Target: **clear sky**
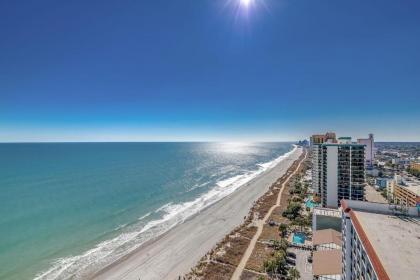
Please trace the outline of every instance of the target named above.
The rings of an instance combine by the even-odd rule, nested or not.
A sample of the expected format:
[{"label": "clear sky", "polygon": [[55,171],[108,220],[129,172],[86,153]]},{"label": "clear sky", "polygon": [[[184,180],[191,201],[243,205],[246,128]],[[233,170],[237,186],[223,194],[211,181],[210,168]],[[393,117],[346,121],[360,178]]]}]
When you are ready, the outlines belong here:
[{"label": "clear sky", "polygon": [[340,135],[365,136],[372,131],[378,140],[420,141],[420,0],[347,1],[329,0],[250,0],[248,7],[237,0],[190,0],[64,1],[50,0],[30,1],[2,0],[0,4],[0,141],[76,141],[265,140],[294,140],[306,137],[310,134],[332,130]]}]

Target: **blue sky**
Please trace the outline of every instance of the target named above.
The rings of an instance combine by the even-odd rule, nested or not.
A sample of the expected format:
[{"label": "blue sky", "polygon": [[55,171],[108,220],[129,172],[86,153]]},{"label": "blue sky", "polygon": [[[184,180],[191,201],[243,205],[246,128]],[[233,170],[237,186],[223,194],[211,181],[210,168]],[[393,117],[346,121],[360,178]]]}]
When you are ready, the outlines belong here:
[{"label": "blue sky", "polygon": [[420,2],[415,0],[399,1],[252,0],[249,7],[240,6],[239,0],[61,1],[7,1],[0,1],[0,141],[99,141],[262,140],[293,140],[307,137],[312,133],[334,130],[340,135],[365,136],[372,131],[378,140],[420,141]]}]

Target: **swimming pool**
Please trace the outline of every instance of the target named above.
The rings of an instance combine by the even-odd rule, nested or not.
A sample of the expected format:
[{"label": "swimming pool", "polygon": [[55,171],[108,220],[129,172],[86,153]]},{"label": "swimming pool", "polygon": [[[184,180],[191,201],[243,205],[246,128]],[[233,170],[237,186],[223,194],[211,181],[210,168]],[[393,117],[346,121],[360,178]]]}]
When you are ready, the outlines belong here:
[{"label": "swimming pool", "polygon": [[319,204],[314,202],[312,196],[308,198],[305,202],[305,206],[309,208],[313,208],[319,205]]},{"label": "swimming pool", "polygon": [[305,242],[306,237],[304,233],[298,232],[293,234],[293,243],[298,244],[304,244]]}]

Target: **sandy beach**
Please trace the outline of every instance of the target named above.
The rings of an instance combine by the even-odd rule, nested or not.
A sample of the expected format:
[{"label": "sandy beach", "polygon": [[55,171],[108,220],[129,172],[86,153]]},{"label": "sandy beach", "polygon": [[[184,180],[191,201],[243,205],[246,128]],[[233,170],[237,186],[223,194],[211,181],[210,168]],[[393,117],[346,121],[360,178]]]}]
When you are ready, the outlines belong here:
[{"label": "sandy beach", "polygon": [[237,226],[241,224],[255,201],[267,191],[271,184],[284,174],[291,165],[302,154],[302,149],[298,148],[286,158],[273,168],[265,172],[227,197],[209,207],[185,222],[179,225],[162,236],[144,245],[128,256],[112,264],[91,277],[91,279],[124,279],[128,280],[149,279],[176,279],[187,272],[228,233]]}]

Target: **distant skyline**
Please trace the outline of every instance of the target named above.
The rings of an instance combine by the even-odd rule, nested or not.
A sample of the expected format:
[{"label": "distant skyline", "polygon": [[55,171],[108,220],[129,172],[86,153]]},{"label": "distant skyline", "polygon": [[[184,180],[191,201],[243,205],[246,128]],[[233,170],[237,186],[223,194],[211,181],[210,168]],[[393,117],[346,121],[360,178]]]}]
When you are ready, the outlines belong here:
[{"label": "distant skyline", "polygon": [[399,1],[334,1],[250,0],[247,6],[238,0],[71,1],[48,1],[1,1],[0,9],[0,142],[145,141],[292,141],[307,138],[312,134],[334,131],[340,136],[367,137],[368,133],[374,133],[376,141],[420,141],[420,2],[415,0]]}]

